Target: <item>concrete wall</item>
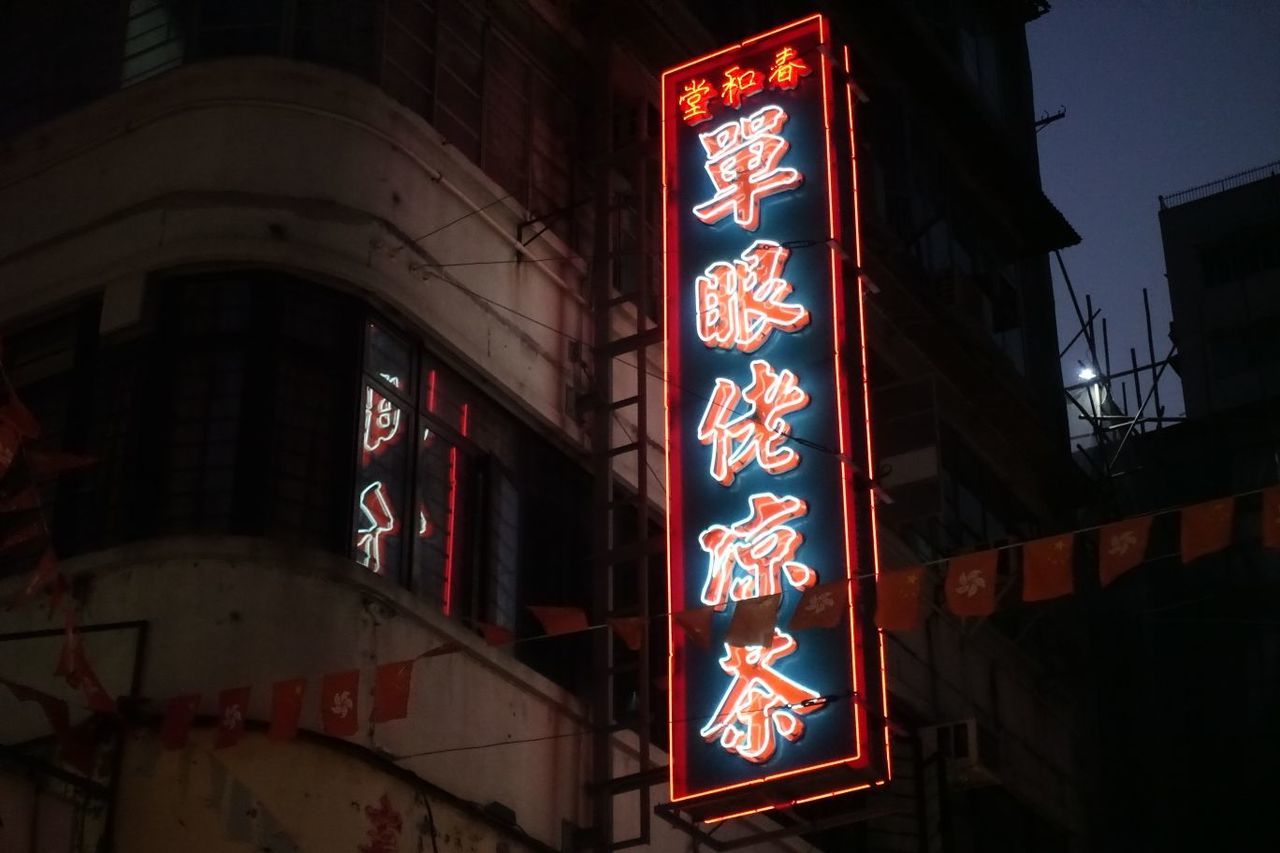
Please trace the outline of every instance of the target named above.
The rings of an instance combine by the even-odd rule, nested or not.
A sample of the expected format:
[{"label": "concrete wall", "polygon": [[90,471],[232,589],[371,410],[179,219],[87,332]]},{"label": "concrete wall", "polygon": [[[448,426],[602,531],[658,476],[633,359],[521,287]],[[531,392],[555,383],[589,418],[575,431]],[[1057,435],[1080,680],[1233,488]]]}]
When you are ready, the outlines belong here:
[{"label": "concrete wall", "polygon": [[[127,741],[119,804],[121,850],[249,850],[267,834],[277,833],[300,850],[356,850],[369,826],[364,809],[386,793],[406,820],[403,850],[412,850],[410,827],[421,825],[416,777],[472,804],[500,803],[511,809],[521,830],[539,842],[559,848],[564,823],[589,824],[590,806],[586,796],[590,739],[581,706],[572,696],[394,585],[348,560],[243,538],[166,539],[68,560],[63,567],[84,592],[84,626],[139,620],[148,623],[139,694],[155,701],[188,693],[202,694],[201,714],[215,714],[219,689],[250,686],[249,721],[268,720],[272,682],[298,676],[307,678],[301,727],[320,731],[320,677],[344,669],[360,670],[359,731],[346,751],[307,740],[278,745],[252,733],[233,748],[210,752],[210,733],[198,730],[184,752],[162,752],[147,731]],[[0,643],[0,676],[65,698],[73,707],[73,722],[88,715],[82,699],[52,674],[60,639],[52,638]],[[374,725],[369,720],[375,666],[413,658],[450,641],[458,650],[416,661],[407,719]],[[87,654],[111,693],[128,694],[138,633],[123,630],[83,634]],[[19,743],[49,732],[38,708],[0,691],[0,743]],[[501,833],[461,813],[437,816],[438,826],[459,850],[491,849]],[[43,608],[30,605],[5,615],[6,633],[51,628]],[[652,850],[685,850],[690,839],[654,819]],[[619,837],[637,827],[634,795],[618,799]],[[634,769],[633,741],[618,737],[615,748],[619,773]],[[733,838],[769,821],[757,819],[717,834]],[[255,817],[236,812],[245,797],[262,805]],[[0,597],[7,598],[20,586],[21,578],[0,583]],[[653,803],[664,802],[665,783],[652,787]],[[377,765],[379,760],[403,772],[408,781]],[[799,841],[770,849],[806,850]]]},{"label": "concrete wall", "polygon": [[[525,212],[423,120],[369,84],[340,72],[283,60],[257,58],[216,61],[185,67],[123,90],[11,141],[0,169],[0,210],[8,212],[0,237],[0,323],[105,287],[122,293],[159,270],[233,264],[284,268],[355,290],[391,307],[454,357],[473,379],[571,441],[582,442],[584,433],[566,405],[569,388],[582,388],[581,367],[569,361],[569,341],[588,339],[592,328],[586,314],[584,263],[549,231],[524,247],[515,237]],[[652,406],[648,429],[657,441],[662,435],[662,406]],[[660,351],[651,352],[651,381],[660,389]]]}]

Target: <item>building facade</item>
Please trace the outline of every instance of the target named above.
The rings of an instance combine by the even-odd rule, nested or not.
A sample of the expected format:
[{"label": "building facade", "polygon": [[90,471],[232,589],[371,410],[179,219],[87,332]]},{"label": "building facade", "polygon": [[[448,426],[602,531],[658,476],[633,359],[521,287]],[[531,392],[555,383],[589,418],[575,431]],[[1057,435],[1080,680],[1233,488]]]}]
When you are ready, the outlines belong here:
[{"label": "building facade", "polygon": [[[70,587],[63,599],[106,692],[123,699],[87,764],[71,765],[36,704],[3,694],[3,841],[17,849],[218,850],[592,849],[630,839],[658,849],[686,849],[691,839],[649,808],[665,798],[662,679],[623,675],[602,695],[601,644],[611,672],[661,673],[668,648],[660,630],[632,653],[601,628],[599,556],[615,539],[661,531],[663,399],[660,347],[615,352],[601,343],[653,323],[659,283],[658,73],[681,60],[814,10],[802,4],[747,4],[730,20],[715,3],[572,4],[541,0],[233,3],[214,0],[135,0],[17,10],[5,30],[3,148],[0,164],[0,324],[6,381],[44,427],[29,449],[60,448],[97,461],[43,484],[39,511]],[[1075,474],[1061,447],[1060,385],[1046,252],[1079,239],[1039,190],[1024,28],[1045,5],[1012,0],[825,8],[850,51],[858,114],[871,405],[882,507],[879,543],[887,569],[1059,528],[1070,508]],[[931,605],[923,628],[886,637],[895,779],[882,789],[727,822],[704,840],[808,849],[917,850],[1085,850],[1091,811],[1083,782],[1091,771],[1074,684],[1056,676],[1075,652],[1069,611],[1034,620],[1014,612],[967,626]],[[52,668],[64,641],[62,626],[34,601],[0,616],[0,678],[70,702],[72,724],[95,718]],[[409,661],[413,677],[405,718],[373,721],[379,668]],[[319,685],[354,671],[351,734],[334,737]],[[306,681],[298,737],[271,737],[276,684]],[[221,690],[249,688],[242,739],[217,749]],[[597,628],[548,637],[527,606],[578,607]],[[4,551],[5,594],[20,590],[44,546],[26,541]],[[182,748],[166,748],[167,702],[196,695],[194,728]],[[663,600],[662,557],[647,550],[631,567],[632,585]],[[604,371],[617,398],[645,399],[600,418]],[[604,460],[602,442],[626,441],[641,451]],[[659,619],[663,607],[621,597],[635,614]],[[631,500],[631,522],[607,508]]]}]

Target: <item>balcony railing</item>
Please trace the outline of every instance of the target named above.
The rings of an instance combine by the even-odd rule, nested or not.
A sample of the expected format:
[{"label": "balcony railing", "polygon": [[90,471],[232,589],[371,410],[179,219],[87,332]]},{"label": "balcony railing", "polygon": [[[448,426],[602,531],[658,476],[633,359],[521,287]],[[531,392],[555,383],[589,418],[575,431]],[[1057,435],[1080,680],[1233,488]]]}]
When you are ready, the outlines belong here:
[{"label": "balcony railing", "polygon": [[1164,210],[1213,195],[1223,191],[1253,183],[1280,174],[1280,159],[1271,163],[1248,170],[1214,181],[1168,195],[1159,196],[1160,209]]}]

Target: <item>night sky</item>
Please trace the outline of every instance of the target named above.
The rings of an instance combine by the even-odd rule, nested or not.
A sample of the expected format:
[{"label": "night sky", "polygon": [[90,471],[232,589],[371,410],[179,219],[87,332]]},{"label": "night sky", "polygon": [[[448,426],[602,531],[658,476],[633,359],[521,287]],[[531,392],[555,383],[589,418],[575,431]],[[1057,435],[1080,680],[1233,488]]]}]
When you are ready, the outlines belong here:
[{"label": "night sky", "polygon": [[[1038,133],[1044,190],[1084,239],[1062,256],[1081,301],[1088,292],[1109,322],[1113,371],[1129,366],[1128,347],[1136,347],[1142,365],[1147,350],[1140,288],[1150,289],[1157,359],[1167,353],[1169,310],[1158,221],[1158,198],[1280,159],[1280,3],[1275,0],[1055,0],[1051,13],[1027,25],[1038,116],[1065,106],[1068,116]],[[1054,271],[1060,348],[1080,328],[1055,264]],[[1168,415],[1182,414],[1181,391],[1171,370],[1160,383]],[[1064,357],[1064,377],[1076,382],[1077,360],[1088,356],[1082,341]]]}]

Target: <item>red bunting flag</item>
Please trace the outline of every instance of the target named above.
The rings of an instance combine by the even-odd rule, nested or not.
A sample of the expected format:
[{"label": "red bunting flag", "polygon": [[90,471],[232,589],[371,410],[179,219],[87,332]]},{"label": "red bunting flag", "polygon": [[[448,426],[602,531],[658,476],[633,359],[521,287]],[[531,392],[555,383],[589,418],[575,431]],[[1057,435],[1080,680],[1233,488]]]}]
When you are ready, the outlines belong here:
[{"label": "red bunting flag", "polygon": [[55,583],[58,577],[58,564],[53,551],[49,549],[44,552],[29,577],[27,582],[17,596],[14,602],[14,606],[20,605],[32,599],[39,593]]},{"label": "red bunting flag", "polygon": [[1073,534],[1063,534],[1029,542],[1023,545],[1023,600],[1027,602],[1037,602],[1070,595],[1074,589],[1072,565]]},{"label": "red bunting flag", "polygon": [[376,668],[373,710],[371,716],[372,722],[380,723],[407,718],[414,659],[380,665]]},{"label": "red bunting flag", "polygon": [[616,617],[605,620],[611,629],[627,648],[633,651],[638,651],[642,645],[644,622],[640,617]]},{"label": "red bunting flag", "polygon": [[359,670],[349,670],[324,676],[321,687],[320,704],[322,727],[325,733],[335,736],[346,737],[355,735],[358,730],[358,702]]},{"label": "red bunting flag", "polygon": [[882,630],[909,630],[917,628],[920,623],[921,585],[924,571],[922,566],[913,566],[905,569],[881,572],[877,580],[877,599],[876,622]]},{"label": "red bunting flag", "polygon": [[69,728],[59,739],[58,757],[63,762],[78,770],[85,776],[93,776],[98,756],[97,751],[99,746],[111,737],[115,729],[115,724],[99,716],[90,716],[80,723]]},{"label": "red bunting flag", "polygon": [[1233,519],[1234,498],[1228,497],[1194,505],[1183,509],[1180,515],[1180,550],[1183,563],[1188,563],[1200,557],[1222,550],[1230,544]]},{"label": "red bunting flag", "polygon": [[219,695],[218,720],[214,748],[219,749],[234,746],[241,738],[247,717],[250,695],[250,687],[241,687],[222,690]]},{"label": "red bunting flag", "polygon": [[1099,529],[1099,578],[1101,586],[1105,587],[1141,563],[1145,557],[1153,516],[1141,516],[1107,524]]},{"label": "red bunting flag", "polygon": [[1261,540],[1264,547],[1271,549],[1280,549],[1280,486],[1273,486],[1264,490],[1262,494],[1261,527]]},{"label": "red bunting flag", "polygon": [[11,425],[23,438],[30,439],[40,438],[41,428],[38,421],[30,410],[13,395],[0,409],[0,421]]},{"label": "red bunting flag", "polygon": [[80,687],[91,710],[100,713],[114,713],[117,709],[116,702],[106,690],[85,656],[83,645],[78,648],[79,659],[77,663]]},{"label": "red bunting flag", "polygon": [[267,735],[269,739],[277,741],[289,740],[296,736],[302,708],[302,700],[305,690],[306,680],[301,678],[278,681],[273,684],[271,717]]},{"label": "red bunting flag", "polygon": [[504,627],[484,622],[476,622],[477,625],[486,643],[491,646],[500,646],[512,643],[515,639],[515,633]]},{"label": "red bunting flag", "polygon": [[190,729],[200,702],[200,694],[189,694],[171,698],[167,701],[161,727],[160,740],[163,748],[167,750],[178,750],[186,745]]},{"label": "red bunting flag", "polygon": [[35,485],[30,485],[17,492],[0,497],[0,513],[28,511],[40,508],[41,504],[40,490]]},{"label": "red bunting flag", "polygon": [[551,606],[536,606],[530,605],[529,609],[542,626],[547,635],[558,635],[588,630],[589,626],[584,611],[575,607]]},{"label": "red bunting flag", "polygon": [[848,582],[843,580],[814,586],[805,590],[788,624],[788,630],[795,631],[816,628],[833,628],[840,624],[849,607],[849,602],[847,594]]},{"label": "red bunting flag", "polygon": [[37,703],[41,708],[54,734],[61,736],[69,729],[69,713],[67,703],[63,700],[38,690],[8,681],[0,678],[0,683],[4,684],[18,701],[31,701]]},{"label": "red bunting flag", "polygon": [[993,612],[995,607],[995,591],[997,556],[995,549],[954,557],[949,560],[945,592],[946,603],[951,611],[957,616],[985,616]]},{"label": "red bunting flag", "polygon": [[714,611],[712,607],[701,607],[675,613],[674,618],[684,631],[687,637],[704,649],[709,649],[711,644],[711,628]]},{"label": "red bunting flag", "polygon": [[16,457],[22,441],[18,430],[8,423],[0,421],[0,476],[4,475],[12,465]]},{"label": "red bunting flag", "polygon": [[74,688],[78,686],[77,664],[80,657],[78,650],[80,646],[80,636],[76,630],[76,617],[74,611],[68,607],[64,614],[64,625],[63,640],[55,670],[54,675],[65,678],[69,686]]},{"label": "red bunting flag", "polygon": [[28,450],[25,456],[31,477],[38,482],[50,479],[65,472],[85,467],[93,464],[97,461],[94,457],[58,451],[48,451]]},{"label": "red bunting flag", "polygon": [[725,644],[736,647],[761,646],[770,645],[774,636],[778,612],[781,602],[781,593],[736,602],[733,613],[725,637]]}]

